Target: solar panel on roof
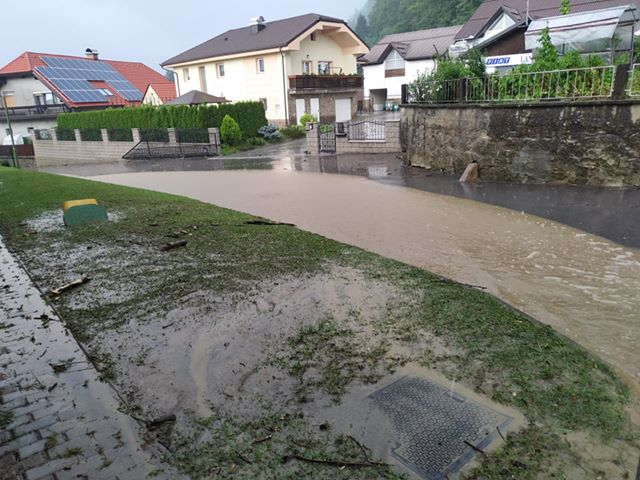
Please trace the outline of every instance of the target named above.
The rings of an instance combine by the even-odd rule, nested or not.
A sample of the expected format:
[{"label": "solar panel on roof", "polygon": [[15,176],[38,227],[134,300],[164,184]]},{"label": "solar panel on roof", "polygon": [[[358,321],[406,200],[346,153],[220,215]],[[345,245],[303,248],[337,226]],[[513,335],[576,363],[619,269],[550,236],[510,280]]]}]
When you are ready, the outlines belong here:
[{"label": "solar panel on roof", "polygon": [[92,103],[109,101],[107,96],[92,86],[89,81],[102,81],[108,83],[120,96],[129,101],[140,101],[144,95],[137,89],[108,63],[93,60],[69,59],[54,57],[41,57],[48,66],[35,68],[38,72],[50,81],[70,100],[75,103]]}]

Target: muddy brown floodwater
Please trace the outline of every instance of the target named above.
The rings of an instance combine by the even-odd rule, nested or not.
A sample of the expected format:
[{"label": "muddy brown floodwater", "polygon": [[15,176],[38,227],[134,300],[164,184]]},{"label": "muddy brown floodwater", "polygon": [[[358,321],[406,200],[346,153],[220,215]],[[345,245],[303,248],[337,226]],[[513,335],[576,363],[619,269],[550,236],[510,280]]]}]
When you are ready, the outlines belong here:
[{"label": "muddy brown floodwater", "polygon": [[484,287],[493,294],[573,339],[612,364],[637,388],[640,382],[640,252],[551,221],[490,205],[409,189],[387,186],[356,177],[333,175],[317,175],[280,171],[224,171],[215,172],[138,173],[98,177],[101,181],[177,194],[275,220],[293,223],[303,229],[426,269],[457,281]]}]

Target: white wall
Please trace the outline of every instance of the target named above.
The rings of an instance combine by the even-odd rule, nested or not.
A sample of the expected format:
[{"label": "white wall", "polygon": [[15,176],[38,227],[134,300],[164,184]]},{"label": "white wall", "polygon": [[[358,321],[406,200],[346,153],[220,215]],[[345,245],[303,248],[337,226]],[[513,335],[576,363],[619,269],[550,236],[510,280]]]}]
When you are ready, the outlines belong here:
[{"label": "white wall", "polygon": [[401,99],[401,85],[413,82],[421,73],[430,72],[435,68],[435,61],[431,59],[423,60],[409,62],[405,62],[405,76],[401,77],[393,77],[385,78],[385,67],[384,63],[379,65],[363,66],[364,78],[365,102],[371,97],[371,90],[378,89],[387,89],[387,99]]},{"label": "white wall", "polygon": [[[19,135],[26,136],[30,134],[28,130],[29,128],[40,129],[50,129],[55,127],[57,123],[56,119],[35,120],[29,119],[18,121],[12,119],[12,127],[14,134],[14,138]],[[0,111],[0,144],[3,144],[8,126],[5,119],[5,117]]]},{"label": "white wall", "polygon": [[0,92],[7,91],[13,91],[14,93],[13,97],[16,107],[23,106],[31,106],[35,105],[34,92],[51,92],[42,82],[31,76],[23,78],[11,78],[7,79],[7,83],[0,88]]}]

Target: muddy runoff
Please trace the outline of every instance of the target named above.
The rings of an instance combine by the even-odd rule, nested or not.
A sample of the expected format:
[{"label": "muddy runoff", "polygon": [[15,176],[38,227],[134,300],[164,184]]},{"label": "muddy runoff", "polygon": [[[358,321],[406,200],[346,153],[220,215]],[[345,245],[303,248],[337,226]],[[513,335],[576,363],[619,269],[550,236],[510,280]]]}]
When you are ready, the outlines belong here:
[{"label": "muddy runoff", "polygon": [[493,206],[409,189],[386,186],[355,177],[303,174],[283,170],[268,172],[141,173],[98,177],[102,181],[178,194],[279,221],[294,223],[303,229],[426,269],[460,282],[480,287],[576,341],[617,368],[633,388],[638,388],[640,375],[640,252],[551,221]]}]

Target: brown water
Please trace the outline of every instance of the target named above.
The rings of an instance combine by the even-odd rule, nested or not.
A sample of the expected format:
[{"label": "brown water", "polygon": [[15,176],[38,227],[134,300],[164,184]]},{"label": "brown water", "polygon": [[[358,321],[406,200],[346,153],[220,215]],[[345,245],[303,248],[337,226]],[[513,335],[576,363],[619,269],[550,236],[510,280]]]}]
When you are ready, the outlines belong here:
[{"label": "brown water", "polygon": [[282,171],[139,173],[99,177],[103,181],[177,194],[280,221],[294,223],[301,228],[429,270],[460,282],[483,286],[503,300],[550,325],[610,362],[638,384],[640,379],[640,252],[554,222],[489,205],[407,189],[395,188],[356,177],[304,174]]}]

